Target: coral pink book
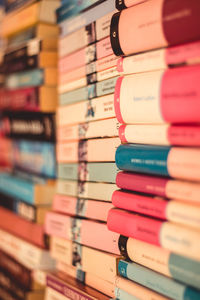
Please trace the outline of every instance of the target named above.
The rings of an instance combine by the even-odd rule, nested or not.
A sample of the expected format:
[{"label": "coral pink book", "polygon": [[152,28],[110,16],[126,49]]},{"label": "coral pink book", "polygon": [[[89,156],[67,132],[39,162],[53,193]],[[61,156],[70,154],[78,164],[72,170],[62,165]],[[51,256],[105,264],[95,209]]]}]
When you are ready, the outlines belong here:
[{"label": "coral pink book", "polygon": [[118,233],[127,237],[131,237],[148,243],[162,247],[179,254],[188,256],[195,259],[200,259],[199,246],[199,230],[169,222],[165,222],[151,218],[144,217],[140,215],[131,213],[126,211],[114,208],[110,210],[108,214],[107,225],[109,230]]},{"label": "coral pink book", "polygon": [[75,216],[78,216],[87,218],[106,222],[108,212],[113,206],[111,203],[86,199],[81,199],[79,198],[62,195],[56,194],[53,201],[53,207],[52,207],[54,211]]},{"label": "coral pink book", "polygon": [[115,233],[109,231],[105,223],[99,223],[94,221],[78,219],[52,212],[48,212],[46,215],[45,228],[45,232],[49,235],[55,236],[66,239],[75,241],[84,245],[115,254],[119,254],[118,243],[119,234]]},{"label": "coral pink book", "polygon": [[143,144],[167,146],[167,145],[186,146],[200,146],[200,126],[196,125],[174,125],[164,124],[160,125],[148,124],[149,125],[142,124],[137,125],[121,125],[119,129],[119,135],[122,143],[128,143]]},{"label": "coral pink book", "polygon": [[167,200],[163,198],[150,196],[127,192],[119,191],[115,191],[112,196],[112,202],[115,207],[126,210],[131,211],[145,215],[159,219],[166,220],[177,223],[177,224],[181,224],[195,228],[200,229],[200,206],[183,203],[175,200]]},{"label": "coral pink book", "polygon": [[200,65],[186,67],[155,71],[130,75],[118,78],[116,85],[114,101],[116,116],[120,123],[131,124],[161,124],[166,122],[169,123],[200,123],[200,117],[199,113],[200,105],[200,100],[199,96],[200,89],[198,84],[200,73]]},{"label": "coral pink book", "polygon": [[196,0],[186,1],[180,0],[176,0],[172,2],[167,0],[150,0],[123,10],[113,15],[111,22],[111,41],[113,50],[116,55],[127,55],[135,53],[142,52],[149,50],[183,43],[198,40],[200,36],[200,21],[199,16],[200,6],[200,2]]},{"label": "coral pink book", "polygon": [[200,205],[200,201],[199,197],[200,193],[200,187],[199,183],[195,183],[186,181],[176,180],[166,178],[162,178],[158,176],[153,176],[134,173],[124,172],[118,172],[116,178],[116,183],[119,188],[133,191],[145,193],[178,200],[183,202],[192,203]]}]

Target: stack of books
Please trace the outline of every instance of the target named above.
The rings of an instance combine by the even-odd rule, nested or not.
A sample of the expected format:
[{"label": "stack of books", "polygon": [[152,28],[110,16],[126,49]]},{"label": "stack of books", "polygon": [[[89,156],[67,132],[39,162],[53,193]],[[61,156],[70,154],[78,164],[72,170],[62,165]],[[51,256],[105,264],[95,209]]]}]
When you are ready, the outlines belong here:
[{"label": "stack of books", "polygon": [[6,11],[1,28],[2,37],[7,40],[2,68],[5,76],[4,85],[0,92],[0,106],[1,112],[0,121],[1,151],[3,155],[0,176],[0,298],[5,300],[12,299],[35,299],[39,300],[44,298],[44,287],[34,279],[38,271],[55,269],[55,262],[49,255],[49,242],[44,230],[44,220],[46,211],[51,207],[55,188],[56,169],[55,148],[55,111],[57,104],[57,46],[58,28],[56,24],[56,10],[59,4],[58,0],[24,1],[19,0],[15,1],[5,1],[5,7]]},{"label": "stack of books", "polygon": [[[118,121],[122,124],[119,130],[120,139],[122,143],[116,151],[116,164],[121,171],[117,174],[116,183],[120,190],[115,191],[112,196],[112,202],[115,207],[109,211],[107,225],[110,231],[120,234],[119,243],[119,249],[123,258],[119,260],[118,269],[119,274],[115,284],[116,299],[200,299],[200,162],[200,96],[199,92],[200,60],[200,21],[199,17],[200,9],[200,2],[195,0],[184,1],[180,0],[172,1],[168,0],[128,1],[117,1],[117,6],[120,11],[113,15],[111,23],[111,41],[114,53],[119,56],[124,56],[118,60],[118,69],[121,74],[117,82],[115,90],[115,110]],[[135,6],[136,2],[143,2]]]},{"label": "stack of books", "polygon": [[[61,32],[58,45],[59,61],[59,82],[58,86],[59,100],[59,105],[57,113],[57,152],[58,174],[56,193],[53,202],[52,211],[46,214],[45,230],[50,237],[50,253],[57,262],[57,272],[47,276],[46,300],[59,299],[74,299],[80,297],[91,299],[107,299],[106,295],[110,297],[114,296],[113,286],[117,270],[117,262],[119,251],[117,244],[119,235],[108,231],[106,224],[108,211],[112,207],[111,200],[112,193],[116,190],[115,180],[117,169],[115,162],[115,152],[120,143],[118,135],[118,122],[115,117],[114,106],[114,90],[118,74],[116,67],[117,58],[113,53],[110,42],[110,21],[115,9],[115,4],[113,0],[105,1],[62,1],[62,5],[57,11],[57,17]],[[81,281],[85,285],[76,284],[74,279]],[[93,289],[99,290],[100,294],[94,291]]]}]

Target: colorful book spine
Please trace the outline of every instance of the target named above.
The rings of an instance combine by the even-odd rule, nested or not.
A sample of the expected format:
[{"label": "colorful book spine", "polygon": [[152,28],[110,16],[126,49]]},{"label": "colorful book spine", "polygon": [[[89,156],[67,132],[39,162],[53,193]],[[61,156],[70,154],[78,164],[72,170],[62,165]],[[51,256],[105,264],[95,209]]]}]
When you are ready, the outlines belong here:
[{"label": "colorful book spine", "polygon": [[[106,96],[88,101],[84,101],[82,102],[64,106],[59,107],[57,111],[58,113],[58,126],[65,126],[67,125],[83,123],[89,121],[95,121],[108,118],[115,117],[114,106],[114,102],[113,95],[106,95]],[[68,118],[65,118],[67,114]]]},{"label": "colorful book spine", "polygon": [[188,43],[167,48],[146,52],[131,56],[120,58],[117,63],[117,67],[119,72],[125,75],[130,74],[150,71],[162,69],[166,69],[170,67],[178,67],[178,66],[194,64],[198,63],[200,59],[200,41]]},{"label": "colorful book spine", "polygon": [[200,187],[198,183],[189,182],[185,181],[173,180],[166,178],[159,177],[133,173],[123,172],[118,172],[116,179],[116,183],[118,187],[124,189],[158,196],[165,197],[182,201],[189,203],[199,204],[199,199]]},{"label": "colorful book spine", "polygon": [[[131,75],[119,78],[116,84],[115,95],[115,109],[117,118],[120,123],[135,124],[140,123],[138,124],[146,123],[159,124],[164,122],[173,123],[199,123],[199,117],[197,113],[199,108],[197,79],[200,73],[200,69],[199,65],[193,66],[157,71]],[[179,113],[173,107],[178,107],[181,105],[182,109]]]},{"label": "colorful book spine", "polygon": [[16,260],[10,256],[5,253],[1,251],[0,252],[0,269],[3,270],[7,271],[14,279],[18,284],[23,286],[26,290],[30,290],[32,286],[33,282],[32,281],[32,275],[31,270],[27,268],[21,264]]},{"label": "colorful book spine", "polygon": [[117,209],[111,209],[109,212],[107,222],[108,229],[125,236],[134,238],[145,242],[165,248],[180,255],[189,256],[190,258],[199,260],[199,250],[198,239],[199,231],[173,223],[160,221],[150,218],[145,217],[121,210]]},{"label": "colorful book spine", "polygon": [[106,15],[90,24],[87,25],[70,34],[65,36],[58,41],[59,44],[58,49],[59,53],[59,57],[63,57],[84,47],[109,36],[110,30],[109,32],[112,13],[110,13]]},{"label": "colorful book spine", "polygon": [[68,299],[66,297],[70,297],[70,299],[75,298],[79,299],[92,300],[102,299],[103,300],[108,300],[108,297],[107,297],[96,290],[93,289],[89,287],[86,288],[83,284],[79,283],[77,283],[74,279],[70,277],[66,278],[66,276],[63,276],[59,278],[56,273],[52,273],[47,275],[47,287],[49,287],[56,291],[60,294],[65,296],[65,300],[66,299]]},{"label": "colorful book spine", "polygon": [[[195,0],[189,3],[184,4],[181,0],[177,0],[172,8],[167,0],[155,0],[153,1],[147,1],[141,4],[123,10],[113,15],[111,23],[111,41],[114,53],[117,55],[130,55],[128,54],[143,52],[152,49],[161,48],[166,46],[179,44],[199,39],[199,20],[196,12],[199,11],[200,7],[199,3]],[[154,34],[156,35],[156,39],[153,38]],[[174,16],[173,19],[169,17]],[[167,22],[164,21],[168,18]],[[146,14],[143,13],[145,10]]]},{"label": "colorful book spine", "polygon": [[27,242],[5,231],[1,230],[0,231],[0,249],[15,259],[20,263],[26,267],[32,270],[35,269],[42,269],[47,270],[55,268],[55,262],[50,256],[49,251],[47,251],[34,245]]},{"label": "colorful book spine", "polygon": [[199,269],[200,262],[196,260],[193,260],[187,257],[178,255],[174,253],[160,247],[131,238],[120,236],[119,241],[119,248],[121,253],[125,258],[137,263],[166,276],[174,279],[185,284],[193,287],[199,289],[199,279],[200,267]]},{"label": "colorful book spine", "polygon": [[200,146],[200,127],[198,126],[170,125],[166,124],[160,125],[150,125],[141,124],[137,125],[121,125],[119,129],[119,135],[122,143],[131,143],[140,144],[157,145],[166,146],[170,145],[183,146]]},{"label": "colorful book spine", "polygon": [[133,6],[137,4],[139,4],[148,0],[116,0],[115,2],[116,8],[120,11],[129,7]]},{"label": "colorful book spine", "polygon": [[62,58],[60,58],[58,66],[59,68],[59,72],[62,73],[68,72],[72,70],[76,69],[85,65],[113,54],[111,46],[109,37],[106,38],[100,41],[95,44],[88,46],[87,47],[77,51]]},{"label": "colorful book spine", "polygon": [[149,216],[159,219],[166,220],[198,229],[200,229],[200,220],[199,216],[200,214],[200,210],[199,206],[195,205],[188,204],[173,200],[167,200],[163,198],[145,196],[134,193],[129,193],[121,191],[115,191],[112,196],[112,202],[115,207],[138,213]]},{"label": "colorful book spine", "polygon": [[92,221],[79,219],[77,218],[73,218],[59,214],[54,213],[52,212],[46,213],[45,231],[47,234],[58,237],[74,241],[89,247],[92,247],[100,250],[109,252],[115,254],[119,254],[119,250],[117,244],[119,235],[115,233],[110,232],[107,228],[105,223],[100,223]]},{"label": "colorful book spine", "polygon": [[57,128],[57,140],[60,142],[68,142],[80,140],[84,139],[99,138],[114,137],[118,136],[118,132],[119,124],[116,118],[111,118],[109,119],[101,120],[93,122],[88,122],[80,124],[78,124],[70,126],[65,126]]},{"label": "colorful book spine", "polygon": [[86,0],[81,2],[77,1],[69,1],[62,3],[62,5],[58,8],[56,12],[57,16],[57,23],[59,23],[65,20],[66,19],[73,17],[79,14],[83,11],[85,11],[94,7],[105,1],[106,0]]},{"label": "colorful book spine", "polygon": [[[42,4],[41,2],[35,3],[30,6],[28,6],[23,9],[8,15],[4,19],[2,25],[2,34],[4,37],[8,37],[35,25],[39,22],[49,23],[51,24],[55,24],[56,20],[55,11],[58,6],[59,6],[59,2],[57,1],[50,1],[46,2],[46,1]],[[46,12],[48,6],[48,15]]]},{"label": "colorful book spine", "polygon": [[12,74],[6,77],[5,87],[10,90],[22,88],[38,86],[45,85],[45,84],[49,86],[55,86],[57,82],[57,72],[56,68],[48,68],[44,69],[37,69],[29,71],[24,71],[20,73]]},{"label": "colorful book spine", "polygon": [[110,202],[111,202],[112,193],[116,190],[116,185],[111,183],[93,182],[80,182],[69,180],[58,180],[57,183],[57,188],[56,190],[58,194],[73,196],[81,198],[85,198],[103,201]]},{"label": "colorful book spine", "polygon": [[0,212],[0,225],[1,229],[2,229],[11,233],[11,234],[16,235],[23,239],[24,239],[33,244],[39,247],[46,248],[47,246],[46,239],[44,233],[43,226],[35,223],[31,223],[28,221],[24,219],[1,207]]},{"label": "colorful book spine", "polygon": [[111,162],[103,163],[92,163],[82,162],[84,163],[74,164],[58,164],[58,178],[68,180],[90,181],[96,182],[100,182],[115,183],[115,181],[117,173],[117,168],[115,164],[116,163],[109,163]]},{"label": "colorful book spine", "polygon": [[60,23],[60,30],[61,32],[60,37],[63,37],[79,29],[84,26],[86,26],[93,22],[114,11],[115,11],[115,4],[113,0],[107,0],[101,4],[71,19],[65,20],[64,22]]},{"label": "colorful book spine", "polygon": [[[136,297],[136,299],[145,300],[169,300],[168,296],[167,298],[155,292],[150,289],[147,289],[147,288],[132,281],[119,276],[117,276],[115,282],[115,286],[118,291],[118,289],[122,290],[132,296],[132,297]],[[127,298],[123,298],[120,300],[124,299],[125,300]],[[125,296],[125,295],[123,292],[123,296]]]},{"label": "colorful book spine", "polygon": [[53,210],[60,213],[65,213],[73,216],[77,216],[91,219],[106,222],[108,211],[114,206],[110,203],[104,202],[91,200],[87,199],[82,199],[74,197],[67,196],[56,194],[54,198],[53,205]]},{"label": "colorful book spine", "polygon": [[157,273],[142,266],[138,265],[134,263],[129,263],[120,259],[118,267],[119,274],[124,277],[134,281],[161,294],[175,300],[182,299],[198,299],[200,295],[200,292],[197,290],[175,281],[171,279]]},{"label": "colorful book spine", "polygon": [[11,138],[19,139],[18,138],[24,139],[28,139],[42,141],[55,142],[55,123],[54,114],[50,114],[37,112],[10,111],[8,112],[4,112],[1,119],[2,125],[2,130],[1,128],[2,133]]},{"label": "colorful book spine", "polygon": [[115,290],[115,296],[116,298],[114,299],[123,300],[137,300],[140,298],[137,298],[134,296],[121,289],[116,287]]},{"label": "colorful book spine", "polygon": [[55,147],[53,143],[43,142],[38,142],[34,141],[34,142],[22,140],[14,141],[13,144],[14,153],[13,154],[13,163],[15,168],[41,175],[52,178],[56,178],[56,170],[55,151]]},{"label": "colorful book spine", "polygon": [[85,140],[77,142],[58,143],[57,146],[57,159],[58,163],[67,163],[82,162],[86,161],[89,162],[114,162],[115,160],[115,152],[117,147],[119,146],[120,142],[119,138],[108,138],[104,139],[100,138],[102,139],[89,140]]},{"label": "colorful book spine", "polygon": [[175,147],[159,146],[144,145],[128,144],[118,146],[116,153],[116,161],[117,167],[121,170],[164,176],[169,176],[173,178],[184,179],[189,180],[200,181],[200,167],[198,163],[200,160],[200,153],[199,149],[182,147],[182,148]]}]

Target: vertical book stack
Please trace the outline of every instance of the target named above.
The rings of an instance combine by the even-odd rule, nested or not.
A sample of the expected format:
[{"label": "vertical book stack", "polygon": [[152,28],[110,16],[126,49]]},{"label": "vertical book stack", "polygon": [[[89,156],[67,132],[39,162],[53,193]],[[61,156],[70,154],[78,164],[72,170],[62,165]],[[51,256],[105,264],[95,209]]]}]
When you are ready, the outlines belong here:
[{"label": "vertical book stack", "polygon": [[117,1],[117,6],[120,11],[113,15],[111,23],[111,41],[114,53],[121,57],[118,62],[118,70],[121,75],[116,83],[115,92],[115,110],[118,121],[122,124],[119,129],[119,133],[122,144],[118,148],[116,152],[116,164],[121,171],[117,174],[116,183],[120,190],[115,191],[112,196],[112,202],[115,207],[109,211],[107,224],[110,231],[120,234],[119,243],[119,250],[124,258],[119,261],[118,268],[119,275],[116,281],[116,299],[124,299],[192,299],[200,299],[200,182],[200,92],[199,88],[200,66],[200,21],[199,17],[200,9],[200,2],[196,0],[166,0],[128,1]]},{"label": "vertical book stack", "polygon": [[4,86],[0,92],[0,105],[1,111],[0,122],[2,165],[10,168],[1,170],[0,175],[0,298],[5,300],[44,299],[44,287],[36,279],[37,272],[55,268],[55,261],[50,257],[48,249],[49,243],[44,230],[44,219],[46,211],[50,208],[55,190],[56,165],[55,154],[55,111],[57,104],[57,46],[58,28],[56,24],[56,10],[60,1],[54,0],[29,1],[17,0],[15,1],[5,1],[5,16],[3,20],[1,33],[7,42],[2,66],[5,77]]},{"label": "vertical book stack", "polygon": [[114,90],[118,74],[116,67],[117,58],[113,53],[109,39],[111,18],[115,10],[114,0],[100,1],[66,1],[62,0],[61,6],[57,11],[57,17],[60,29],[59,47],[58,51],[59,55],[59,78],[58,89],[59,105],[57,113],[57,151],[58,177],[55,195],[51,212],[47,213],[45,225],[46,232],[50,237],[50,253],[57,262],[57,272],[47,274],[46,300],[83,298],[88,299],[107,299],[114,296],[113,285],[117,269],[117,260],[119,252],[117,242],[119,235],[108,231],[106,224],[108,211],[112,207],[111,200],[112,193],[116,190],[115,180],[117,169],[115,162],[115,152],[120,143],[114,109]]}]

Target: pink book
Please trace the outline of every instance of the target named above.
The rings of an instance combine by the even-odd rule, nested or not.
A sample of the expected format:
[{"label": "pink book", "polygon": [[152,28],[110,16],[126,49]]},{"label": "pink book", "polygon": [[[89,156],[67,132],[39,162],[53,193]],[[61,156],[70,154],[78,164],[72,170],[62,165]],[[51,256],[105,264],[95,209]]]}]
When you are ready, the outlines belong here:
[{"label": "pink book", "polygon": [[114,98],[116,117],[120,123],[131,124],[161,124],[166,122],[169,123],[200,123],[200,117],[199,111],[200,107],[200,101],[199,94],[200,90],[199,85],[200,69],[200,65],[169,69],[164,71],[162,70],[151,72],[140,73],[122,77],[117,80],[115,91],[115,100]]},{"label": "pink book", "polygon": [[107,227],[105,223],[99,223],[94,221],[78,219],[51,212],[46,213],[45,230],[46,234],[70,240],[75,241],[86,246],[92,247],[100,250],[109,252],[115,254],[119,254],[118,243],[119,234],[108,231]]},{"label": "pink book", "polygon": [[108,229],[119,234],[139,240],[162,247],[174,252],[194,258],[200,260],[199,243],[199,230],[195,229],[169,222],[165,222],[150,218],[145,217],[122,210],[118,209],[112,209],[109,211],[107,223]]},{"label": "pink book", "polygon": [[135,193],[126,192],[120,191],[115,191],[112,196],[112,202],[115,207],[131,211],[159,219],[167,220],[175,223],[180,224],[186,225],[195,228],[200,229],[200,206],[183,203],[179,201],[173,200],[167,200],[163,198],[144,195],[139,195]]},{"label": "pink book", "polygon": [[76,69],[87,64],[105,57],[110,55],[113,54],[113,53],[110,42],[110,38],[108,37],[94,44],[82,49],[75,52],[64,57],[60,58],[58,65],[59,71],[60,73],[64,73],[74,69]]},{"label": "pink book", "polygon": [[135,73],[151,71],[155,70],[164,69],[171,67],[186,65],[196,64],[200,62],[200,41],[197,41],[189,43],[183,44],[176,46],[146,52],[126,57],[120,58],[117,63],[117,68],[120,73],[124,74],[131,74]]},{"label": "pink book", "polygon": [[121,125],[119,129],[119,135],[122,143],[148,144],[151,145],[161,145],[165,146],[165,145],[188,146],[200,146],[200,126],[196,125],[174,125],[164,124],[160,125],[148,124],[149,125],[143,124],[137,125]]},{"label": "pink book", "polygon": [[106,223],[108,211],[114,206],[111,203],[86,199],[81,199],[79,198],[62,195],[56,194],[53,201],[53,207],[52,207],[54,211],[65,214],[65,213],[70,215],[83,217],[100,221],[105,221]]},{"label": "pink book", "polygon": [[115,154],[116,148],[120,145],[120,141],[117,137],[115,138],[110,138],[90,140],[85,140],[80,142],[62,143],[58,143],[57,146],[57,160],[59,163],[74,162],[82,161],[95,162],[104,162],[108,161],[110,162],[115,161]]},{"label": "pink book", "polygon": [[199,183],[195,183],[186,181],[176,180],[154,176],[140,174],[124,172],[118,172],[116,179],[116,183],[118,187],[123,189],[150,194],[173,199],[190,203],[195,203],[199,205],[200,203],[199,194],[200,196],[200,187]]}]

